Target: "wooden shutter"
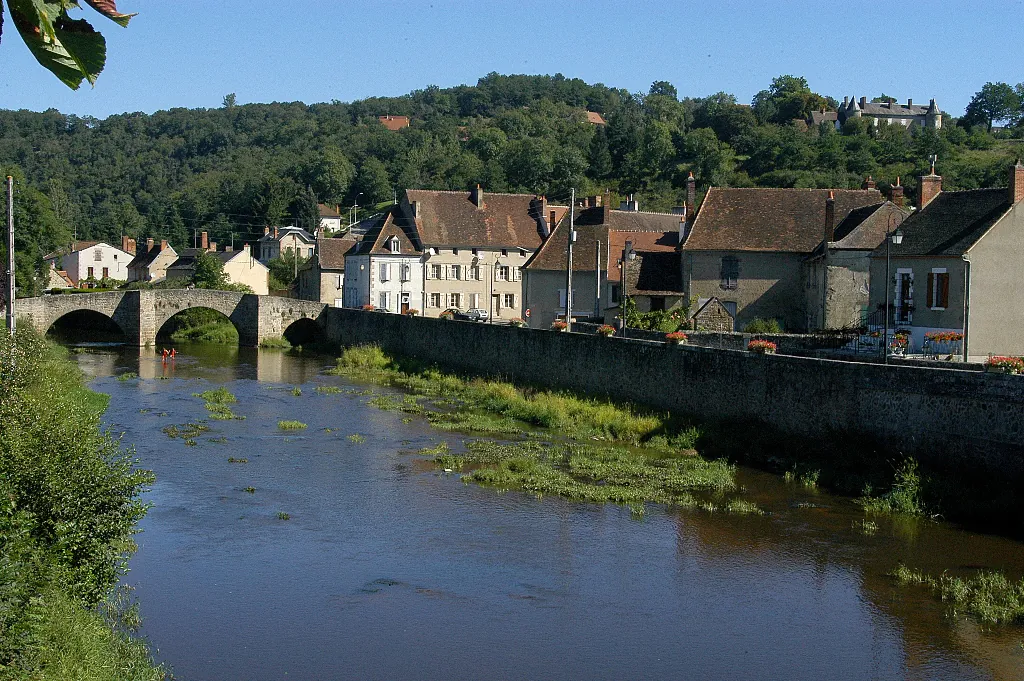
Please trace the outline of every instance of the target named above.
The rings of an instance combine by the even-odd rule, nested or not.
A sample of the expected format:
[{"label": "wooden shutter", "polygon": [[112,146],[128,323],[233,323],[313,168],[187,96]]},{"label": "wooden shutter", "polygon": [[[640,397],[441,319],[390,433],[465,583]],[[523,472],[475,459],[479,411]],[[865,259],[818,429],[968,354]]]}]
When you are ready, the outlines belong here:
[{"label": "wooden shutter", "polygon": [[936,273],[928,273],[927,278],[927,295],[926,299],[928,307],[936,307],[941,305],[937,305],[935,295],[935,283]]},{"label": "wooden shutter", "polygon": [[940,288],[939,293],[939,307],[948,308],[949,286],[949,273],[943,273],[939,275]]}]

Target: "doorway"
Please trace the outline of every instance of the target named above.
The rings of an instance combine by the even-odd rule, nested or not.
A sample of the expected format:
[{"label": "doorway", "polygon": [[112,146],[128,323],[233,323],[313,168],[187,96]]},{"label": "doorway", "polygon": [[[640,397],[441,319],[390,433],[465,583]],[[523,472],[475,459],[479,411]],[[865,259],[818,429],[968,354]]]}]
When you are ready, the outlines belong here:
[{"label": "doorway", "polygon": [[410,294],[405,292],[401,293],[401,312],[403,315],[408,313],[410,308]]}]

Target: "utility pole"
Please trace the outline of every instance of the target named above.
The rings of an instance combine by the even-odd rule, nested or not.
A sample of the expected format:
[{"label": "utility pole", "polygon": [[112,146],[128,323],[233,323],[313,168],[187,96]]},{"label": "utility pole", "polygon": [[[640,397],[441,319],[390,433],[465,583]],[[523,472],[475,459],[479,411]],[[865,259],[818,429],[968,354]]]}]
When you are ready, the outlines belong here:
[{"label": "utility pole", "polygon": [[9,334],[13,337],[15,332],[15,274],[14,241],[13,192],[13,176],[7,176],[7,248],[6,309],[6,323]]},{"label": "utility pole", "polygon": [[573,252],[573,244],[575,240],[574,222],[575,190],[573,187],[571,194],[570,207],[570,217],[567,254],[566,293],[566,308],[565,315],[566,317],[567,331],[572,331],[572,284]]}]

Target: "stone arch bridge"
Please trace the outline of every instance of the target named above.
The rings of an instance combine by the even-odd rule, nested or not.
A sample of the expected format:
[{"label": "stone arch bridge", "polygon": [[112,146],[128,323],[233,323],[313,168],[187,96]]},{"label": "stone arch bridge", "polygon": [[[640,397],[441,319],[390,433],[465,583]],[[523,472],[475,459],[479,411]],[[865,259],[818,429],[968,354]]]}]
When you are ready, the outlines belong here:
[{"label": "stone arch bridge", "polygon": [[61,317],[74,312],[86,310],[101,314],[112,320],[124,333],[129,344],[141,346],[154,345],[159,330],[174,315],[187,309],[208,308],[224,314],[238,330],[240,345],[256,347],[265,339],[283,336],[290,326],[315,324],[317,328],[307,330],[325,332],[327,307],[322,303],[288,298],[199,289],[165,289],[53,295],[16,300],[15,312],[20,324],[27,322],[43,334]]}]

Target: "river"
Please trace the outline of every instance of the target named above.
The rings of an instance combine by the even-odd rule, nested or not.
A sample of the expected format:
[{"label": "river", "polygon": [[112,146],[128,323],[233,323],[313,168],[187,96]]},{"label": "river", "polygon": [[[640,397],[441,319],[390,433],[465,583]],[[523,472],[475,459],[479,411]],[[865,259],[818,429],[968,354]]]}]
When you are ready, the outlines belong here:
[{"label": "river", "polygon": [[[372,407],[362,387],[321,373],[329,358],[210,346],[190,349],[166,366],[152,350],[100,349],[75,355],[95,389],[112,395],[106,420],[157,477],[126,582],[135,589],[144,623],[142,633],[178,680],[379,679],[1024,679],[1024,627],[981,627],[971,620],[947,618],[945,606],[921,588],[895,586],[887,574],[899,561],[934,574],[996,567],[1015,577],[1024,574],[1024,546],[1018,541],[971,533],[943,523],[878,519],[879,530],[868,536],[853,526],[865,516],[852,501],[784,482],[779,477],[740,468],[739,481],[768,515],[758,517],[651,506],[639,520],[625,507],[568,502],[462,484],[458,475],[437,470],[415,451],[445,441],[455,446],[471,436],[435,431],[423,419]],[[224,386],[239,398],[233,409],[246,420],[216,421],[190,445],[161,430],[208,417],[196,392]],[[279,419],[307,422],[304,431],[280,431]],[[338,386],[341,394],[317,393],[316,386]],[[124,372],[138,372],[139,379],[116,380]]]}]

